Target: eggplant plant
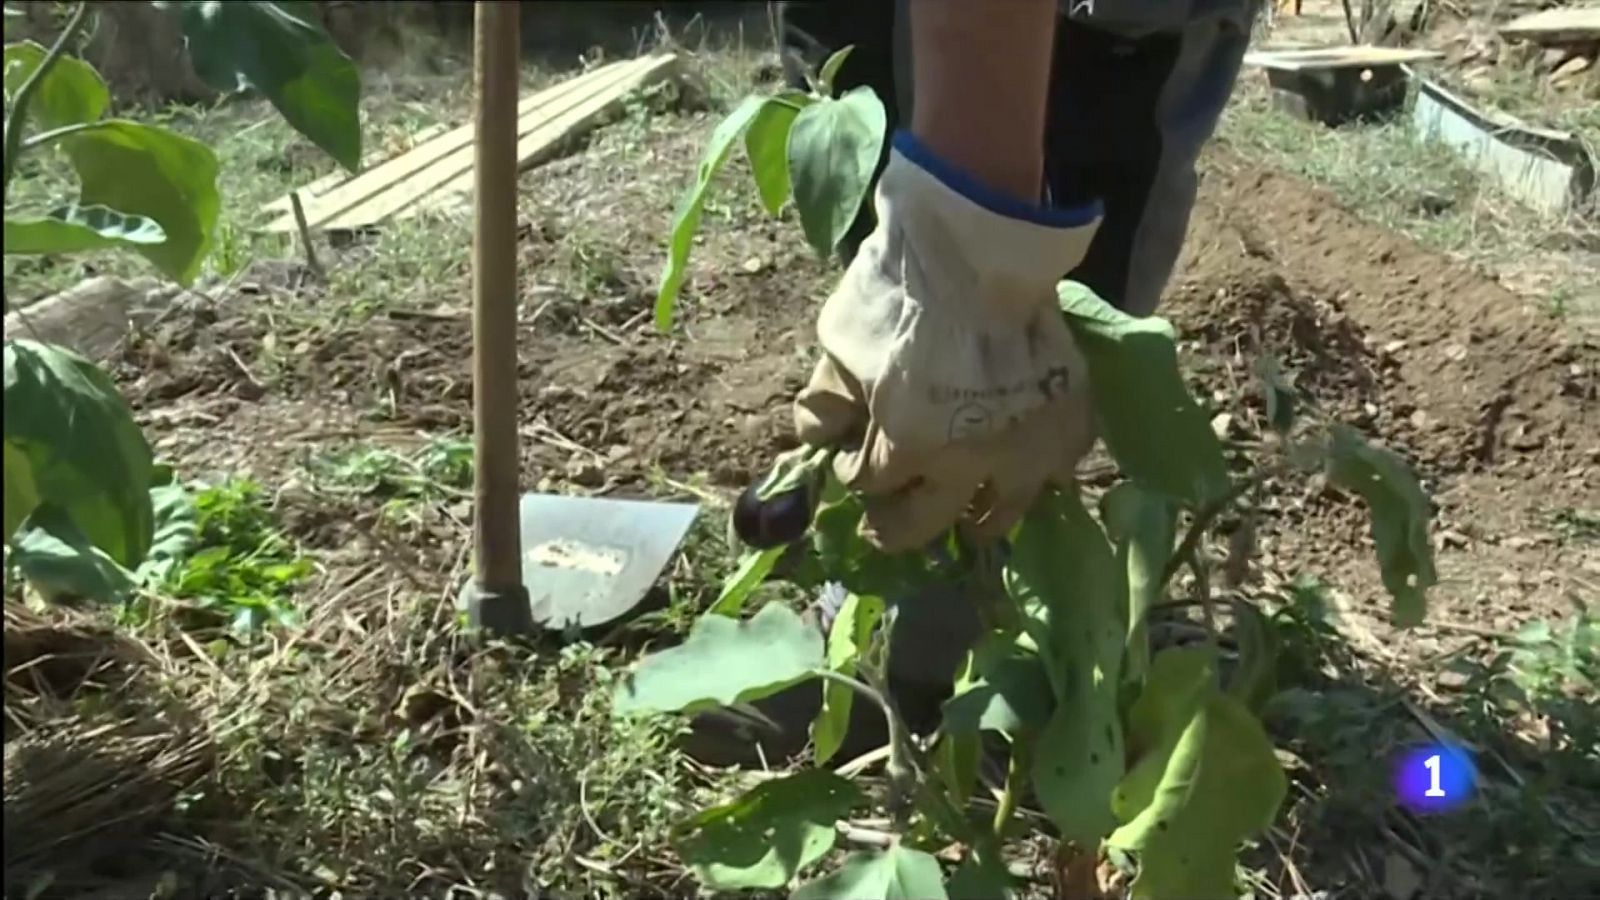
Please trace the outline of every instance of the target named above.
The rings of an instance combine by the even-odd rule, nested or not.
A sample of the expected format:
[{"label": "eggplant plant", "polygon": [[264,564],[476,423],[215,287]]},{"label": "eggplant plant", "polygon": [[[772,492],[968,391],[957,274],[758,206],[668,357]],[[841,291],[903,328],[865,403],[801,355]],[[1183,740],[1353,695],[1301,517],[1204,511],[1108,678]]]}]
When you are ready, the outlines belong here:
[{"label": "eggplant plant", "polygon": [[[125,250],[141,254],[162,274],[185,286],[192,283],[214,245],[222,199],[217,185],[218,161],[211,147],[166,128],[109,116],[110,91],[93,66],[69,52],[88,24],[92,7],[83,1],[73,6],[58,37],[48,48],[27,40],[4,46],[4,254],[10,256]],[[8,557],[34,585],[100,600],[122,597],[157,540],[156,510],[170,487],[170,471],[154,463],[149,445],[111,379],[92,362],[61,346],[8,336],[4,344],[4,535]],[[195,71],[223,92],[254,90],[271,103],[291,126],[351,171],[360,165],[359,72],[301,3],[236,0],[226,3],[166,0],[154,3],[180,22]],[[20,162],[31,154],[62,153],[79,182],[77,196],[38,210],[16,202],[10,190]]]},{"label": "eggplant plant", "polygon": [[[752,701],[813,681],[823,700],[810,732],[809,764],[687,818],[676,829],[675,850],[704,885],[720,890],[791,888],[800,900],[1011,897],[1019,886],[1002,853],[1025,801],[1043,812],[1058,843],[1058,869],[1089,885],[1102,858],[1131,860],[1135,900],[1238,897],[1237,850],[1272,824],[1284,797],[1287,780],[1257,713],[1273,692],[1277,649],[1267,615],[1245,599],[1231,601],[1234,654],[1225,659],[1214,633],[1200,646],[1155,647],[1148,627],[1154,611],[1181,603],[1213,608],[1205,538],[1222,515],[1273,477],[1316,472],[1367,503],[1378,562],[1397,626],[1418,623],[1434,581],[1427,498],[1404,460],[1308,407],[1271,364],[1260,366],[1268,421],[1280,453],[1242,473],[1231,471],[1222,445],[1179,373],[1174,328],[1162,318],[1130,318],[1077,283],[1061,282],[1060,307],[1087,359],[1100,434],[1123,477],[1089,509],[1076,485],[1049,489],[1000,545],[972,546],[955,531],[923,553],[884,554],[860,537],[861,502],[832,477],[829,452],[804,447],[787,455],[735,510],[735,528],[753,546],[682,644],[645,657],[616,685],[616,715],[669,715]],[[834,56],[808,93],[788,91],[747,99],[717,128],[673,229],[657,307],[658,322],[668,326],[706,189],[742,135],[763,205],[774,214],[792,199],[809,243],[830,252],[857,213],[883,138],[882,104],[866,88],[831,97],[827,83],[841,56]],[[942,578],[963,584],[983,623],[932,735],[913,735],[887,687],[896,602]],[[886,718],[888,739],[883,792],[830,769],[856,702],[870,702]],[[745,609],[774,572],[823,599],[834,614],[825,632],[780,602]],[[886,813],[894,831],[888,845],[834,855],[841,822],[868,808]],[[1005,774],[990,810],[978,810],[979,760],[995,737],[1004,748]],[[1172,597],[1186,568],[1194,597]],[[934,853],[959,847],[959,862],[950,867]]]}]

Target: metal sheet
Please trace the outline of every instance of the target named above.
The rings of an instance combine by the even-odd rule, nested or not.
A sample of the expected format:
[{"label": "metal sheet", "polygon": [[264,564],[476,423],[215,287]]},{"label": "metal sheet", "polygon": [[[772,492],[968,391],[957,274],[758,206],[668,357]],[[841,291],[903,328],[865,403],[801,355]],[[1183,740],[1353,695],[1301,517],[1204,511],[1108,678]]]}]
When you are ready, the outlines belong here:
[{"label": "metal sheet", "polygon": [[535,620],[554,631],[574,626],[585,628],[610,622],[637,605],[667,565],[698,513],[699,504],[527,494],[522,497],[520,509],[523,555],[523,578]]}]

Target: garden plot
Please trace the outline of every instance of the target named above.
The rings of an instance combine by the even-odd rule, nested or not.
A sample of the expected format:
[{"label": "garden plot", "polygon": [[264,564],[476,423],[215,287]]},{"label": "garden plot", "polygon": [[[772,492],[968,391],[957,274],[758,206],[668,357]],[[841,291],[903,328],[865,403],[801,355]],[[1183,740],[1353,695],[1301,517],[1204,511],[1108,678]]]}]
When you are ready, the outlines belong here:
[{"label": "garden plot", "polygon": [[[717,115],[659,103],[599,132],[584,152],[543,166],[521,182],[523,487],[606,495],[695,496],[713,504],[644,621],[587,645],[483,650],[459,634],[452,599],[471,540],[457,447],[470,423],[467,233],[459,219],[432,217],[338,249],[323,283],[292,261],[252,263],[206,294],[189,294],[122,347],[114,372],[164,460],[185,477],[265,488],[216,493],[217,527],[229,534],[270,530],[303,568],[281,596],[297,620],[254,640],[236,640],[158,610],[122,633],[86,616],[6,623],[8,672],[52,641],[87,638],[115,651],[93,666],[8,677],[8,718],[80,743],[115,710],[136,713],[156,731],[206,734],[209,750],[168,766],[132,808],[159,842],[106,837],[62,883],[172,878],[195,893],[263,883],[375,896],[480,892],[682,896],[695,889],[668,832],[690,809],[731,798],[740,782],[671,751],[672,723],[612,719],[609,692],[643,641],[668,641],[714,599],[735,555],[722,536],[725,504],[792,446],[788,401],[807,373],[814,313],[836,273],[802,244],[793,215],[773,223],[743,188],[739,161],[711,194],[673,332],[662,336],[650,322],[665,235]],[[1254,559],[1232,590],[1287,612],[1300,671],[1279,673],[1292,701],[1267,722],[1296,759],[1280,820],[1245,858],[1258,896],[1365,896],[1414,882],[1445,896],[1496,896],[1510,884],[1545,896],[1573,895],[1590,864],[1575,854],[1597,826],[1592,750],[1552,727],[1554,703],[1532,687],[1510,713],[1495,705],[1509,677],[1490,665],[1518,628],[1549,619],[1556,658],[1573,599],[1600,595],[1600,352],[1485,275],[1357,218],[1312,185],[1219,147],[1208,156],[1189,250],[1163,310],[1178,329],[1186,377],[1235,461],[1271,439],[1254,365],[1273,355],[1307,400],[1413,461],[1438,508],[1433,527],[1440,580],[1421,629],[1394,632],[1358,504],[1321,483],[1267,483],[1237,528],[1254,532]],[[1433,727],[1456,728],[1483,751],[1484,800],[1470,812],[1423,824],[1398,809],[1372,760]],[[1008,860],[1035,896],[1051,896],[1048,860],[1024,837]],[[848,826],[838,847],[870,844],[880,822]],[[9,832],[12,772],[31,751],[7,741]],[[1086,465],[1091,487],[1110,483],[1106,459]],[[59,696],[97,696],[62,716]]]}]

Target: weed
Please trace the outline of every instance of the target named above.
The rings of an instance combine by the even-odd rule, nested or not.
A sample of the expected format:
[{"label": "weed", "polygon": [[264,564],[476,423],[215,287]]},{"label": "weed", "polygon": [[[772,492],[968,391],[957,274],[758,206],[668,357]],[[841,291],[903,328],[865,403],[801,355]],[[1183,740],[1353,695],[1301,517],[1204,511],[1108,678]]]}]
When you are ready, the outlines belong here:
[{"label": "weed", "polygon": [[270,625],[292,625],[301,619],[291,600],[295,590],[314,568],[311,560],[299,554],[293,544],[279,531],[260,485],[248,479],[232,479],[199,488],[193,495],[197,536],[194,551],[170,570],[158,591],[190,604],[211,618],[225,618],[235,631],[248,632]]}]

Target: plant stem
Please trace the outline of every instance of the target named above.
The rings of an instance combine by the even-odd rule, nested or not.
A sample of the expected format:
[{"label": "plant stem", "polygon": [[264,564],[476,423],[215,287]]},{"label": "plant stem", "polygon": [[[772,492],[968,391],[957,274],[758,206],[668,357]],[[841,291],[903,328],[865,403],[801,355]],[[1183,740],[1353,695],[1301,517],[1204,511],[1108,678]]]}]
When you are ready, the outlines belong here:
[{"label": "plant stem", "polygon": [[103,121],[77,123],[39,133],[21,142],[20,149],[25,152],[41,147],[73,134],[94,130],[104,127],[107,123]]},{"label": "plant stem", "polygon": [[1194,519],[1180,544],[1170,558],[1162,573],[1160,587],[1165,588],[1178,571],[1194,554],[1205,533],[1219,516],[1242,496],[1255,488],[1277,472],[1275,468],[1259,470],[1234,484],[1224,494],[1209,502],[1196,513]]},{"label": "plant stem", "polygon": [[1001,795],[994,814],[992,829],[996,840],[1003,843],[1005,836],[1005,829],[1014,815],[1019,801],[1019,797],[1028,768],[1031,763],[1032,740],[1031,735],[1018,734],[1012,745]]},{"label": "plant stem", "polygon": [[85,20],[88,9],[88,2],[79,2],[62,31],[47,51],[37,68],[29,75],[13,99],[13,104],[4,124],[4,149],[3,172],[0,176],[0,201],[8,201],[10,184],[19,155],[23,149],[22,134],[29,105],[51,69],[64,52],[67,45],[77,34]]}]

